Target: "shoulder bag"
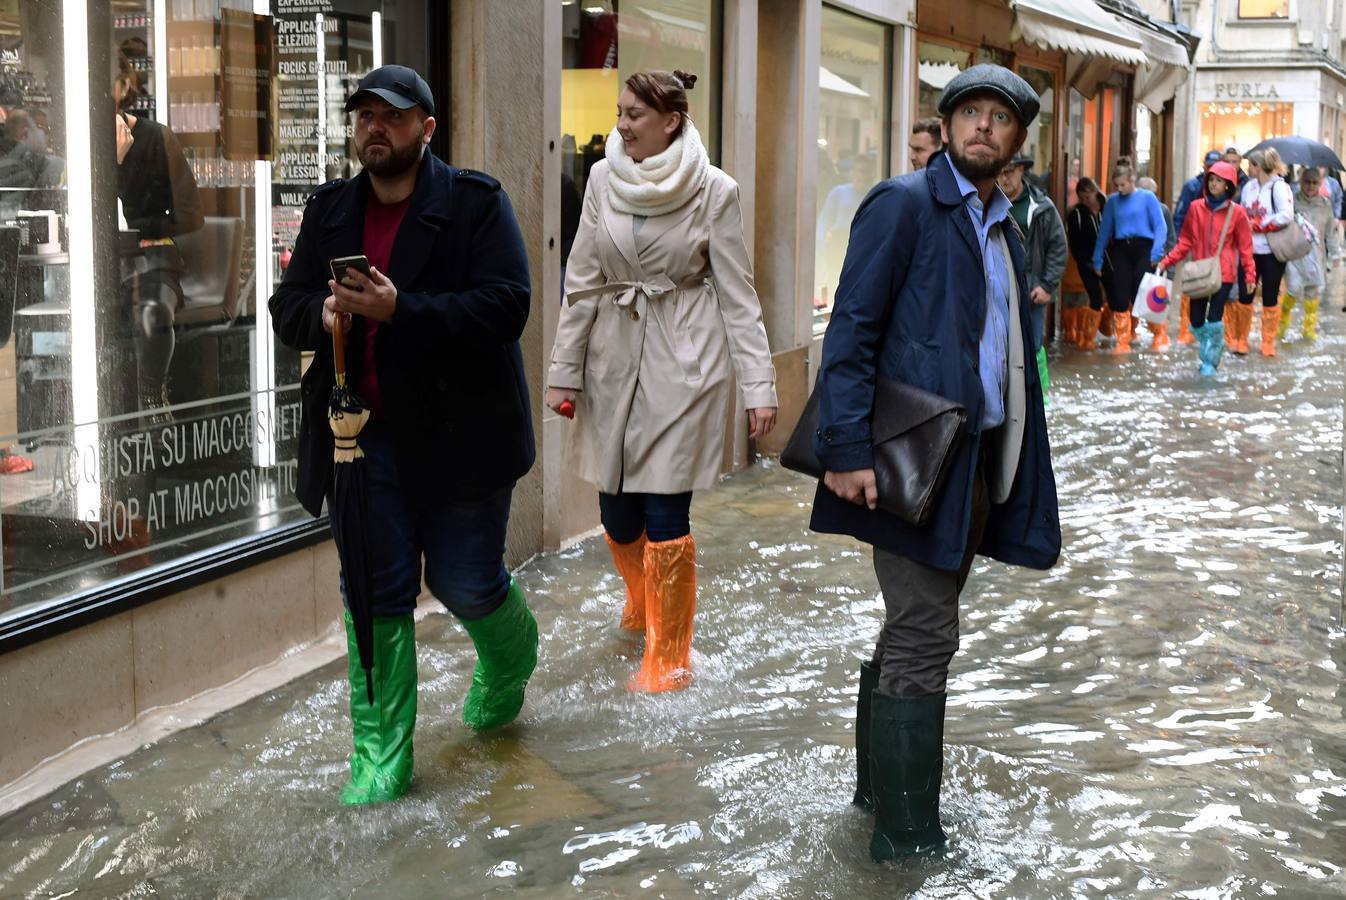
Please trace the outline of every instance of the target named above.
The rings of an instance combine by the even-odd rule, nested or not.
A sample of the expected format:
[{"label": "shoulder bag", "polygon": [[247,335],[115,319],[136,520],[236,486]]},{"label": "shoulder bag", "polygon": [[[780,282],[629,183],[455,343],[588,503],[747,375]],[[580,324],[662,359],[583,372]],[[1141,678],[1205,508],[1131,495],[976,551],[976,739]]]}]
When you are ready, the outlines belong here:
[{"label": "shoulder bag", "polygon": [[[966,432],[967,413],[963,406],[934,394],[880,376],[876,379],[873,417],[871,423],[878,507],[911,525],[921,525],[929,520]],[[813,391],[781,457],[782,466],[821,479],[825,470],[814,451],[813,440],[819,424],[819,386]]]},{"label": "shoulder bag", "polygon": [[[1222,227],[1219,242],[1213,257],[1188,261],[1181,265],[1178,272],[1179,292],[1197,299],[1205,299],[1218,293],[1222,284],[1222,273],[1221,260],[1223,248],[1233,215],[1233,199],[1227,201],[1226,219]],[[1210,226],[1213,232],[1213,218]]]},{"label": "shoulder bag", "polygon": [[[1312,250],[1312,242],[1306,235],[1297,215],[1289,224],[1278,230],[1265,233],[1268,244],[1275,257],[1282,262],[1289,262],[1302,258]],[[1278,183],[1273,183],[1272,193],[1273,211],[1276,211],[1276,188]]]}]

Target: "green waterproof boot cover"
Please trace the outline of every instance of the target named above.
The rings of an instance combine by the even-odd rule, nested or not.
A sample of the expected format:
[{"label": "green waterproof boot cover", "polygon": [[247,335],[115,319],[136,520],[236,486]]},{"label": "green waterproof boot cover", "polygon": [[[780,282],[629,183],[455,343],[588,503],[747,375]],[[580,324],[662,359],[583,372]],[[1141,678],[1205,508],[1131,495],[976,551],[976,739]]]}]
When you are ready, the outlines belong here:
[{"label": "green waterproof boot cover", "polygon": [[879,670],[872,662],[866,660],[861,666],[859,690],[857,700],[857,712],[855,728],[855,735],[857,766],[857,788],[852,803],[868,811],[873,811],[873,804],[870,773],[870,736],[871,697],[878,684]]},{"label": "green waterproof boot cover", "polygon": [[1039,348],[1036,358],[1037,366],[1040,378],[1044,406],[1048,405],[1048,394],[1049,382],[1047,360],[1047,356],[1044,348]]},{"label": "green waterproof boot cover", "polygon": [[522,590],[512,580],[504,604],[482,619],[461,621],[476,647],[478,659],[470,688],[464,703],[463,720],[469,727],[479,730],[491,729],[511,723],[522,709],[525,687],[537,664],[538,631],[535,619],[527,607]]},{"label": "green waterproof boot cover", "polygon": [[942,847],[948,841],[939,823],[939,795],[942,776],[943,730],[946,694],[906,698],[893,697],[877,690],[872,695],[870,730],[870,759],[872,788],[876,819],[870,850],[872,860],[882,862],[923,853]]},{"label": "green waterproof boot cover", "polygon": [[374,618],[374,667],[372,671],[374,702],[369,704],[364,671],[360,665],[352,618],[346,612],[345,621],[348,644],[348,676],[351,688],[350,707],[354,738],[354,751],[351,757],[351,779],[342,791],[341,803],[351,805],[387,801],[400,797],[409,790],[413,769],[413,738],[417,709],[417,675],[414,619],[412,615]]}]

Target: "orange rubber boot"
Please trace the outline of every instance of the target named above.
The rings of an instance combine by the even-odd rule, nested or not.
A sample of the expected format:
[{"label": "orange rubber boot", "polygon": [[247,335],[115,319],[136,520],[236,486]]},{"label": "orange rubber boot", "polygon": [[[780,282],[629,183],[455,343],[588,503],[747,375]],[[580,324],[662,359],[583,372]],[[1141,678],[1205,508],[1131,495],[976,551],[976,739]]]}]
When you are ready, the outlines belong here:
[{"label": "orange rubber boot", "polygon": [[1129,312],[1112,312],[1113,328],[1117,342],[1112,352],[1116,356],[1130,353],[1130,347],[1132,318]]},{"label": "orange rubber boot", "polygon": [[646,543],[644,562],[646,607],[646,646],[640,671],[628,684],[628,690],[658,692],[682,689],[692,681],[690,657],[696,599],[696,560],[695,543],[691,535],[669,541]]},{"label": "orange rubber boot", "polygon": [[1114,336],[1113,315],[1110,309],[1105,305],[1100,312],[1100,319],[1099,334],[1105,337],[1110,338]]},{"label": "orange rubber boot", "polygon": [[1062,317],[1063,341],[1068,344],[1074,344],[1078,342],[1079,318],[1079,307],[1065,307],[1062,311]]},{"label": "orange rubber boot", "polygon": [[1078,347],[1083,350],[1093,350],[1097,348],[1096,338],[1103,313],[1086,307],[1082,309],[1078,337]]},{"label": "orange rubber boot", "polygon": [[1224,333],[1224,339],[1227,350],[1232,351],[1236,350],[1239,325],[1239,319],[1237,308],[1240,304],[1232,300],[1226,303],[1223,315]]},{"label": "orange rubber boot", "polygon": [[1281,317],[1281,309],[1278,305],[1271,307],[1263,307],[1261,325],[1262,330],[1261,351],[1262,355],[1268,357],[1275,357],[1275,345]]},{"label": "orange rubber boot", "polygon": [[1140,328],[1140,318],[1134,315],[1129,315],[1130,331],[1131,338],[1138,336]]},{"label": "orange rubber boot", "polygon": [[1191,301],[1190,297],[1184,295],[1181,300],[1180,313],[1180,329],[1177,339],[1177,343],[1181,345],[1186,345],[1195,343],[1195,337],[1190,329],[1190,305]]},{"label": "orange rubber boot", "polygon": [[1169,347],[1171,342],[1168,333],[1168,327],[1167,323],[1161,323],[1147,322],[1147,329],[1152,333],[1152,349],[1159,351],[1165,350]]},{"label": "orange rubber boot", "polygon": [[1253,304],[1238,302],[1235,306],[1236,329],[1237,333],[1233,350],[1236,354],[1245,355],[1249,352],[1249,338],[1253,315]]},{"label": "orange rubber boot", "polygon": [[647,539],[643,533],[636,541],[626,544],[620,544],[604,533],[613,559],[615,567],[625,583],[626,589],[625,607],[620,622],[620,629],[640,632],[646,630],[646,607],[644,557]]}]

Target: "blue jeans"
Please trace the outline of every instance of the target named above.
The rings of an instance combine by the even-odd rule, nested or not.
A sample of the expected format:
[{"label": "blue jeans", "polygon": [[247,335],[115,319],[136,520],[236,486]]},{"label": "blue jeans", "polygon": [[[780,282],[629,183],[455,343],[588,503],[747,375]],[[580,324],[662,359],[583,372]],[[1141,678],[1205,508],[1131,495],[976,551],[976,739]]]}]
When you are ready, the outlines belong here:
[{"label": "blue jeans", "polygon": [[1032,346],[1035,352],[1043,346],[1045,323],[1045,312],[1048,307],[1044,304],[1037,304],[1030,301],[1030,316],[1032,332]]},{"label": "blue jeans", "polygon": [[669,495],[633,493],[599,494],[601,521],[608,535],[619,544],[633,543],[644,533],[650,541],[659,542],[673,540],[690,534],[689,514],[692,492]]},{"label": "blue jeans", "polygon": [[[421,589],[423,556],[425,582],[432,594],[454,614],[469,621],[490,615],[503,603],[510,585],[510,575],[504,564],[505,540],[513,485],[503,488],[481,499],[451,501],[423,510],[408,502],[416,487],[400,485],[391,438],[385,427],[375,423],[365,427],[358,440],[363,450],[369,511],[368,546],[374,592],[375,616],[394,616],[412,613]],[[344,577],[341,589],[345,599]]]}]

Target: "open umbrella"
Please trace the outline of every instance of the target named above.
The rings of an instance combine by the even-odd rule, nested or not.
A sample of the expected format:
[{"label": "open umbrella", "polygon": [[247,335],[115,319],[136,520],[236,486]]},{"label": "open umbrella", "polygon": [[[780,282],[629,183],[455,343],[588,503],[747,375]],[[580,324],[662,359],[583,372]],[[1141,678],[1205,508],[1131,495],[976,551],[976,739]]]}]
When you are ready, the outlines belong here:
[{"label": "open umbrella", "polygon": [[1253,147],[1245,156],[1259,150],[1275,149],[1285,163],[1298,166],[1321,166],[1331,170],[1340,171],[1346,168],[1337,154],[1329,147],[1317,141],[1297,136],[1288,136],[1267,139]]},{"label": "open umbrella", "polygon": [[356,439],[369,418],[369,412],[347,384],[344,339],[344,315],[335,316],[333,335],[335,383],[329,406],[329,423],[335,439],[333,485],[329,514],[340,561],[347,605],[352,619],[360,663],[365,672],[368,700],[372,707],[374,700],[372,679],[373,657],[373,591],[367,541],[369,512],[362,451]]}]

